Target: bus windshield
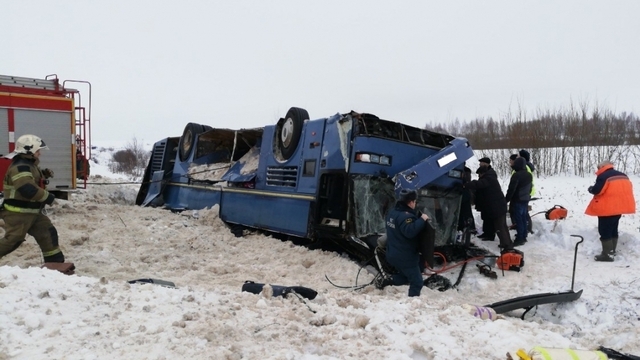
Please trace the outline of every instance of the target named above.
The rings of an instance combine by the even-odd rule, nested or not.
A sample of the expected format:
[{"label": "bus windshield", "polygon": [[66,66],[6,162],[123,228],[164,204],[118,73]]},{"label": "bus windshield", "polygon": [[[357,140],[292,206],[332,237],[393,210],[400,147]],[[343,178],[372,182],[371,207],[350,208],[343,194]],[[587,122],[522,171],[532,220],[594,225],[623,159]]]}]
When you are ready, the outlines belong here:
[{"label": "bus windshield", "polygon": [[[385,215],[395,206],[394,185],[390,178],[365,175],[354,175],[352,179],[353,199],[354,218],[356,236],[362,238],[371,235],[385,233]],[[459,190],[430,187],[420,189],[417,208],[431,218],[431,224],[435,229],[435,246],[440,246],[451,242],[455,239],[460,206],[461,194]]]}]

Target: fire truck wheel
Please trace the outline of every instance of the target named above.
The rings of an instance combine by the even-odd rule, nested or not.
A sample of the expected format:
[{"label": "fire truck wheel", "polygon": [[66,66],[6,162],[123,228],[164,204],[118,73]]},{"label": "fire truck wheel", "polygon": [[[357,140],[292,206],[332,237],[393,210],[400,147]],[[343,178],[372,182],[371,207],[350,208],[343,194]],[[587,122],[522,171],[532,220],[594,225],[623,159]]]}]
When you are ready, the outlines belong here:
[{"label": "fire truck wheel", "polygon": [[180,161],[186,161],[191,154],[195,140],[197,135],[205,131],[206,131],[205,126],[199,124],[193,123],[188,123],[185,128],[183,134],[180,139],[178,148],[179,150],[179,157]]},{"label": "fire truck wheel", "polygon": [[276,129],[276,145],[284,161],[287,160],[294,154],[300,140],[304,121],[309,119],[309,115],[307,111],[301,108],[292,107],[288,111],[285,117],[279,120]]}]

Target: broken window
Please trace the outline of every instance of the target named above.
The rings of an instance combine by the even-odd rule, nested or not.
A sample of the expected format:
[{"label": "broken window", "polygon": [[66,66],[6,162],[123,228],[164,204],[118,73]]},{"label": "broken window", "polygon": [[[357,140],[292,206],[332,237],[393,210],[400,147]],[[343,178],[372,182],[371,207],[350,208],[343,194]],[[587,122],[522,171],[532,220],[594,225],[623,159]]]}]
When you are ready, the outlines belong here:
[{"label": "broken window", "polygon": [[457,230],[459,213],[460,208],[461,194],[459,190],[455,189],[429,188],[420,188],[419,196],[416,208],[429,216],[431,224],[435,227],[435,246],[441,246],[454,241],[457,234]]},{"label": "broken window", "polygon": [[383,178],[366,175],[356,175],[352,178],[353,184],[352,188],[353,192],[354,214],[356,237],[363,237],[369,235],[385,233],[385,223],[384,219],[386,214],[395,204],[394,189],[394,183],[388,178]]}]

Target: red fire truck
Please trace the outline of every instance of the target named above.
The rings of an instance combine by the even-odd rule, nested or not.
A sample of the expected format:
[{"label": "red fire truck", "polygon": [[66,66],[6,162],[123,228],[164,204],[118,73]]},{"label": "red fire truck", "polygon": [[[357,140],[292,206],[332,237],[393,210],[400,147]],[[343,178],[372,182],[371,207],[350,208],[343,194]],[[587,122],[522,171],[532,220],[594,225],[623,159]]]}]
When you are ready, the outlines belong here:
[{"label": "red fire truck", "polygon": [[[55,172],[55,176],[49,180],[48,190],[54,192],[58,198],[68,198],[68,190],[86,186],[86,181],[89,174],[89,164],[91,143],[90,134],[91,85],[88,81],[66,80],[61,84],[56,74],[47,76],[43,79],[0,75],[0,179],[4,177],[11,160],[5,157],[14,150],[16,139],[25,134],[33,134],[41,137],[50,149],[41,158],[40,168],[50,168]],[[80,91],[67,86],[72,83],[86,90],[86,98],[82,99]],[[3,186],[0,180],[0,191]]]}]

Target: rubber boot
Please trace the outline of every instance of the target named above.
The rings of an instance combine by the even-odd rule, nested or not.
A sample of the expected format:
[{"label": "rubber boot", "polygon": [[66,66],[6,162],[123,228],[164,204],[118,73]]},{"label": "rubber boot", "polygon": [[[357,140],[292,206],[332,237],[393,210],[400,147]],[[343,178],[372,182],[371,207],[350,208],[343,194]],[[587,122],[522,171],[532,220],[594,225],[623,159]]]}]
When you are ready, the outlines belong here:
[{"label": "rubber boot", "polygon": [[618,241],[618,237],[614,237],[613,239],[612,237],[612,243],[613,245],[612,250],[610,254],[612,255],[616,255],[616,250]]},{"label": "rubber boot", "polygon": [[610,255],[610,254],[613,250],[613,240],[611,239],[604,239],[606,240],[601,240],[602,246],[602,253],[599,255],[595,256],[595,261],[604,262],[613,262],[614,260]]}]

